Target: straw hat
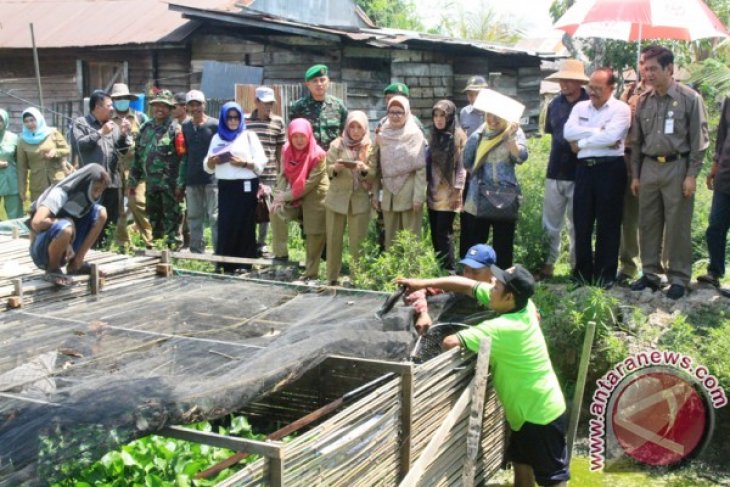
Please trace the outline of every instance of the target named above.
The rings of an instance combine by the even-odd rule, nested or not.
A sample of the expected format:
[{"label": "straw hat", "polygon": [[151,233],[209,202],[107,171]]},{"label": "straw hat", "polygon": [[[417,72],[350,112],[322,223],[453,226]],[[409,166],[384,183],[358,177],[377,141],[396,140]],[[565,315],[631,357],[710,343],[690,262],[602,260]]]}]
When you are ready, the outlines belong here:
[{"label": "straw hat", "polygon": [[561,70],[547,77],[546,80],[552,80],[556,81],[565,80],[571,80],[578,81],[585,84],[589,82],[589,78],[585,74],[584,63],[575,59],[567,59],[563,62]]},{"label": "straw hat", "polygon": [[114,83],[110,95],[112,99],[127,99],[133,101],[137,100],[138,96],[131,94],[127,85],[123,83]]}]

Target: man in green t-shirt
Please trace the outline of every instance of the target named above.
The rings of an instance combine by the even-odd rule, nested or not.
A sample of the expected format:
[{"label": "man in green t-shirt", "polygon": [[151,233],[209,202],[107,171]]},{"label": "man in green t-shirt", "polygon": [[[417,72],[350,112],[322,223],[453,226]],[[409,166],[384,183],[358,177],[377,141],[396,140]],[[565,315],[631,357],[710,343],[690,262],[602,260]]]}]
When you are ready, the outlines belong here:
[{"label": "man in green t-shirt", "polygon": [[566,485],[569,476],[566,441],[566,405],[549,357],[546,344],[540,326],[540,315],[530,298],[534,293],[534,279],[529,271],[519,264],[505,271],[493,265],[491,269],[494,279],[491,285],[458,276],[430,279],[402,279],[398,282],[413,291],[427,287],[434,287],[471,296],[497,313],[497,317],[445,338],[442,344],[443,349],[460,347],[477,353],[482,337],[491,337],[490,365],[495,389],[504,408],[506,417],[511,429],[511,438],[506,457],[513,462],[515,486],[532,486],[535,482],[544,486]]}]

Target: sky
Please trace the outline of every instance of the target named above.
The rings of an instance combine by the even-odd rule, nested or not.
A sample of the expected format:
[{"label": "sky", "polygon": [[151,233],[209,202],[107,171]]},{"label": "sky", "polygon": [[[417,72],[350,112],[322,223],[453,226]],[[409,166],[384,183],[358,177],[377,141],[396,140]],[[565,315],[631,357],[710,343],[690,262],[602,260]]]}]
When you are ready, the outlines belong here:
[{"label": "sky", "polygon": [[551,31],[552,20],[549,14],[549,10],[552,0],[419,0],[418,4],[422,14],[423,21],[429,28],[438,22],[445,3],[451,1],[463,9],[471,11],[484,3],[492,5],[499,13],[521,19],[528,29],[528,37],[538,37]]}]

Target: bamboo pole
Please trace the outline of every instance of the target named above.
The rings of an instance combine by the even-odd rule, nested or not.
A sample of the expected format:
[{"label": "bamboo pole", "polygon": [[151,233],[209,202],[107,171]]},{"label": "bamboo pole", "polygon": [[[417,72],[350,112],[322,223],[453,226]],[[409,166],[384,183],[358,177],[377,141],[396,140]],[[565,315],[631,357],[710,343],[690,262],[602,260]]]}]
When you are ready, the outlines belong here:
[{"label": "bamboo pole", "polygon": [[39,103],[41,111],[45,110],[44,109],[44,101],[42,88],[38,53],[35,40],[33,23],[29,23],[30,29],[34,62],[35,72],[39,97]]},{"label": "bamboo pole", "polygon": [[569,421],[567,438],[568,454],[568,464],[570,461],[578,425],[581,406],[583,398],[587,373],[595,333],[596,325],[595,321],[589,321],[586,327],[586,330],[576,383],[576,387],[572,402]]},{"label": "bamboo pole", "polygon": [[466,441],[467,453],[462,474],[462,485],[465,487],[473,487],[476,469],[476,465],[481,437],[482,424],[484,409],[484,404],[488,375],[488,367],[491,349],[491,339],[487,337],[481,340],[476,364],[474,380],[474,386],[472,390],[471,405],[471,412],[469,418]]}]

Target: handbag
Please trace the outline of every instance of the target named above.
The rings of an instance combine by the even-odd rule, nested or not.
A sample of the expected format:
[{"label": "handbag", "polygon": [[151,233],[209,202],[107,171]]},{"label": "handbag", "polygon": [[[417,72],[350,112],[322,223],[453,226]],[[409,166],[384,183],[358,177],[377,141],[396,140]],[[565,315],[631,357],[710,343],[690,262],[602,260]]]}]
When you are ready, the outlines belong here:
[{"label": "handbag", "polygon": [[259,190],[257,194],[257,204],[255,212],[256,223],[266,223],[270,221],[271,193],[266,191],[264,184],[259,185]]},{"label": "handbag", "polygon": [[[517,220],[522,198],[520,187],[518,185],[508,182],[498,182],[497,175],[496,164],[490,163],[492,167],[493,179],[488,182],[478,176],[477,217],[497,221],[512,221]],[[483,173],[479,170],[478,175]]]}]

